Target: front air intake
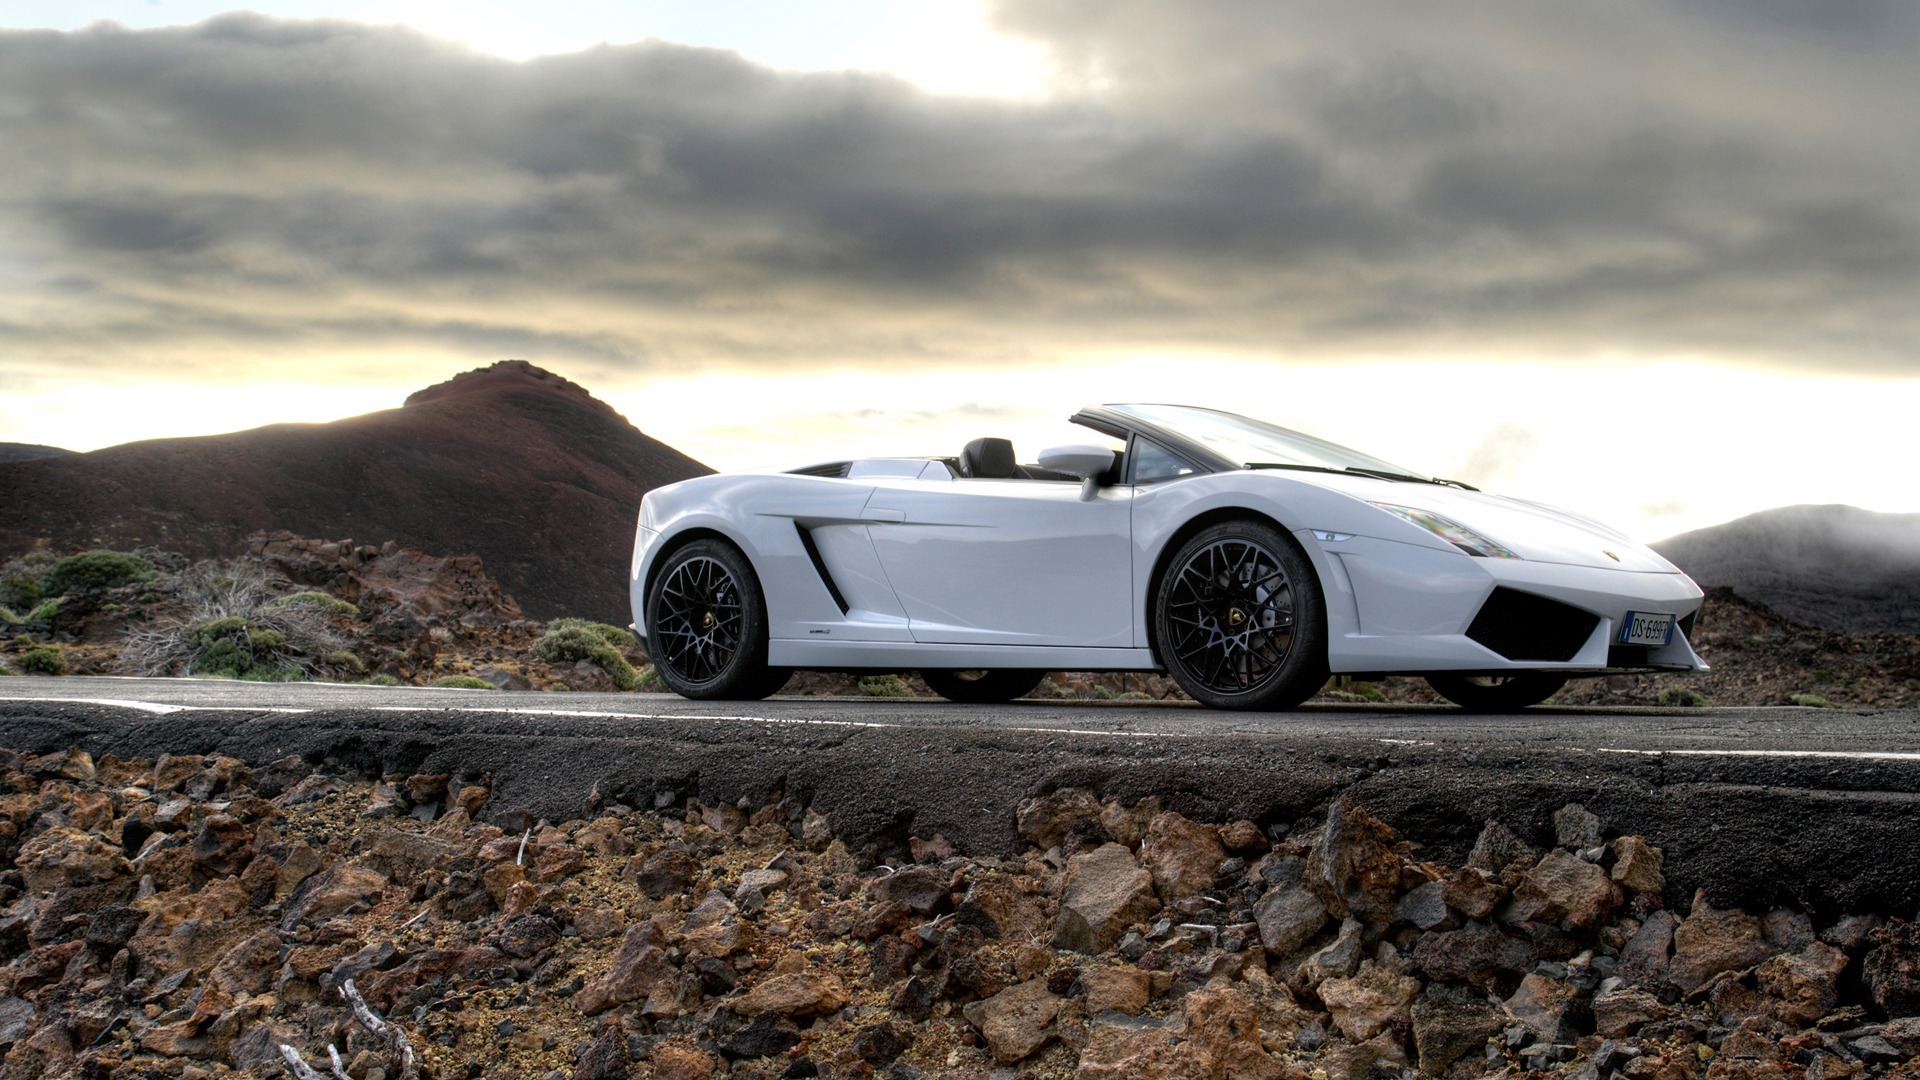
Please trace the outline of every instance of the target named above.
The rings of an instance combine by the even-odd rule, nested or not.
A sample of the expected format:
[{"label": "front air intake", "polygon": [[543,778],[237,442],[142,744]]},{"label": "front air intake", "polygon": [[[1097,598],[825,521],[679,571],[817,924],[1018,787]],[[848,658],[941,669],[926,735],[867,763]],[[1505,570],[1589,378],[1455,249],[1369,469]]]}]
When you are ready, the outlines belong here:
[{"label": "front air intake", "polygon": [[1499,586],[1483,605],[1466,633],[1471,639],[1506,658],[1515,661],[1566,662],[1572,660],[1590,637],[1599,620],[1597,615],[1547,598]]}]

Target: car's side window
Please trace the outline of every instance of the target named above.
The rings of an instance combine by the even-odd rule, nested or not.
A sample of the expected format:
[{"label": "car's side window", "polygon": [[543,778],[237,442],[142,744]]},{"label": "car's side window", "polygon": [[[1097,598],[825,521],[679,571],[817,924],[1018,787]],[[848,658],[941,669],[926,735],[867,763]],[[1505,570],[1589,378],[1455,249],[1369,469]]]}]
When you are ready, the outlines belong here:
[{"label": "car's side window", "polygon": [[1128,457],[1131,464],[1131,484],[1142,485],[1174,479],[1195,474],[1196,469],[1158,444],[1143,438],[1135,437]]}]

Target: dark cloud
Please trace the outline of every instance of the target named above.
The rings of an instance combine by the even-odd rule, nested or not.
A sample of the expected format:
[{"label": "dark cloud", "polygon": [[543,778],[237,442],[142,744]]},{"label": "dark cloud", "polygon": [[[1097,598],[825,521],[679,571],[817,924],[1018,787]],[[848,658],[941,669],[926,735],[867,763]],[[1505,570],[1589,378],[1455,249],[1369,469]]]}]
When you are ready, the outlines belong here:
[{"label": "dark cloud", "polygon": [[1920,350],[1919,123],[1903,110],[1920,23],[1909,4],[1645,0],[1605,9],[1514,1],[1477,6],[1025,1],[998,10],[998,25],[1041,41],[1061,63],[1063,92],[1040,104],[937,97],[885,76],[775,73],[726,52],[651,43],[510,63],[400,29],[231,15],[186,30],[0,34],[0,287],[8,346],[56,363],[207,363],[226,346],[275,353],[419,350],[577,362],[594,370],[831,364],[983,364],[1100,349],[1209,348],[1282,355],[1700,355],[1824,371],[1915,373]]}]

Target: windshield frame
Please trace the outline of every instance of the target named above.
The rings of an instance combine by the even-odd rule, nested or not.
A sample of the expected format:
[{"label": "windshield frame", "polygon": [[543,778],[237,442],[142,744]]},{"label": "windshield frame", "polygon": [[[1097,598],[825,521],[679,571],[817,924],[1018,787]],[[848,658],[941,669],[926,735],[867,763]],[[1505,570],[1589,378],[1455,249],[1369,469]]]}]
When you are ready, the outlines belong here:
[{"label": "windshield frame", "polygon": [[[1434,483],[1437,479],[1312,435],[1223,410],[1163,403],[1119,403],[1087,407],[1073,417],[1073,422],[1121,438],[1138,431],[1164,443],[1208,472],[1226,472],[1262,468],[1301,469]],[[1254,457],[1243,452],[1254,448],[1267,456]],[[1226,436],[1235,434],[1259,441],[1248,442]]]}]

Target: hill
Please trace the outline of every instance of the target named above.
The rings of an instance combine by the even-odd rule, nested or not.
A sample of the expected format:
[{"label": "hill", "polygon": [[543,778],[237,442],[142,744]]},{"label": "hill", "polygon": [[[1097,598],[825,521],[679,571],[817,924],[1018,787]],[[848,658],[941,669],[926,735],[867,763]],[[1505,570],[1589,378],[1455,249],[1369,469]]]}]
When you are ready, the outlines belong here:
[{"label": "hill", "polygon": [[1920,632],[1920,514],[1880,514],[1845,505],[1800,505],[1767,510],[1727,523],[1675,536],[1652,546],[1705,587],[1725,586],[1807,626],[1856,632],[1869,631]]},{"label": "hill", "polygon": [[56,447],[34,444],[0,442],[0,464],[57,457],[72,456],[76,452]]},{"label": "hill", "polygon": [[402,543],[437,553],[475,554],[532,618],[577,615],[626,625],[626,577],[637,505],[645,490],[712,470],[635,429],[624,417],[574,383],[520,360],[465,373],[411,395],[402,407],[322,424],[278,424],[225,435],[135,442],[83,454],[0,465],[0,558],[33,550],[154,545],[195,558],[239,555],[254,533],[282,530],[305,536],[350,537],[358,544]]}]

